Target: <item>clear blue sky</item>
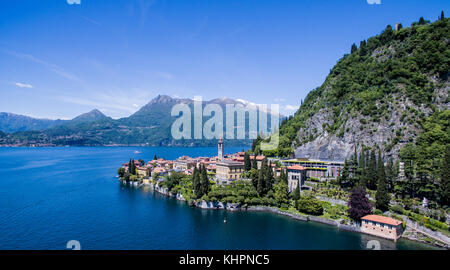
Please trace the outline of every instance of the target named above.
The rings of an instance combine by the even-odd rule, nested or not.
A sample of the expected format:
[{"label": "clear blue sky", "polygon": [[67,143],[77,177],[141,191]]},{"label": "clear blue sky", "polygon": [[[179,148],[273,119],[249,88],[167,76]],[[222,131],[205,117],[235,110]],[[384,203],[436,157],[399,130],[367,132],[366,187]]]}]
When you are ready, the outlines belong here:
[{"label": "clear blue sky", "polygon": [[203,96],[205,100],[220,97],[238,98],[265,104],[279,103],[284,114],[293,113],[308,92],[321,84],[337,60],[350,50],[351,44],[379,33],[389,24],[400,22],[406,27],[423,15],[425,19],[436,20],[442,10],[450,16],[450,0],[381,0],[381,4],[368,4],[371,0],[320,1],[316,0],[230,0],[222,1],[188,0],[81,0],[80,4],[68,4],[66,0],[13,0],[0,3],[0,110],[39,117],[68,119],[95,108],[114,118],[127,116],[159,94],[183,97]]}]

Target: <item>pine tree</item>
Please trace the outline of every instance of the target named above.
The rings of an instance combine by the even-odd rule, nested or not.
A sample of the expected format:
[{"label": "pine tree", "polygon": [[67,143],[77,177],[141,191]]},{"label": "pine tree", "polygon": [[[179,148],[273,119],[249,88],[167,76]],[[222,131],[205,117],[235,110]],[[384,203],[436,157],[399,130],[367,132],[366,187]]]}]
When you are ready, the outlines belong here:
[{"label": "pine tree", "polygon": [[418,24],[421,25],[427,24],[426,23],[426,22],[423,17],[420,17]]},{"label": "pine tree", "polygon": [[300,199],[300,182],[298,179],[298,184],[295,190],[294,189],[294,193],[293,197],[294,201],[296,201]]},{"label": "pine tree", "polygon": [[281,169],[280,173],[280,177],[279,175],[277,182],[278,183],[284,179],[284,168],[283,167],[279,168]]},{"label": "pine tree", "polygon": [[244,168],[246,172],[247,170],[247,172],[251,170],[252,166],[249,154],[246,152],[244,155]]},{"label": "pine tree", "polygon": [[355,43],[353,43],[351,47],[351,54],[352,54],[357,51],[357,47]]},{"label": "pine tree", "polygon": [[443,20],[441,21],[445,20],[444,12],[442,9],[441,13],[440,20]]},{"label": "pine tree", "polygon": [[203,195],[202,194],[201,180],[199,168],[198,170],[197,167],[194,167],[193,177],[192,178],[194,194],[195,198],[199,198]]},{"label": "pine tree", "polygon": [[272,165],[270,162],[268,168],[267,166],[266,176],[265,191],[266,193],[270,190],[272,189],[274,182],[274,178]]},{"label": "pine tree", "polygon": [[284,182],[287,186],[288,184],[288,176],[287,169],[286,171],[283,167],[282,170],[282,174],[280,176],[280,181]]},{"label": "pine tree", "polygon": [[135,175],[136,173],[136,167],[134,163],[134,159],[130,159],[128,168],[128,172],[132,175]]},{"label": "pine tree", "polygon": [[366,154],[364,150],[362,150],[360,155],[358,164],[360,176],[359,182],[359,186],[366,187],[367,185],[367,179],[366,166]]},{"label": "pine tree", "polygon": [[209,191],[209,180],[207,174],[206,168],[203,164],[201,167],[201,195],[207,195]]},{"label": "pine tree", "polygon": [[370,153],[369,163],[367,171],[367,176],[368,188],[375,191],[378,178],[377,180],[377,168],[375,151],[373,149]]},{"label": "pine tree", "polygon": [[367,54],[366,41],[361,41],[360,44],[360,50],[359,52],[360,56],[365,56]]},{"label": "pine tree", "polygon": [[390,198],[389,197],[387,186],[386,179],[385,169],[383,161],[381,157],[381,153],[378,154],[377,171],[378,179],[376,197],[376,208],[381,210],[384,211],[388,210]]},{"label": "pine tree", "polygon": [[394,170],[394,166],[393,159],[391,158],[389,158],[386,168],[386,180],[387,188],[389,192],[392,192],[394,187],[394,181],[395,177]]},{"label": "pine tree", "polygon": [[252,168],[254,169],[258,169],[257,162],[256,154],[255,154],[253,159],[252,162]]},{"label": "pine tree", "polygon": [[263,196],[264,192],[264,182],[265,182],[263,170],[260,170],[259,173],[257,185],[257,191],[260,196]]},{"label": "pine tree", "polygon": [[343,188],[347,188],[350,181],[349,168],[348,162],[349,161],[345,160],[343,168],[339,177],[338,178],[339,185]]},{"label": "pine tree", "polygon": [[448,145],[447,144],[445,155],[442,162],[440,177],[439,187],[440,191],[441,203],[444,205],[450,205],[450,146]]},{"label": "pine tree", "polygon": [[352,189],[355,185],[355,184],[359,182],[360,180],[360,172],[358,164],[358,160],[357,149],[355,145],[354,153],[351,158],[351,167],[352,177],[349,182],[349,185]]},{"label": "pine tree", "polygon": [[153,160],[157,160],[158,159],[156,154],[155,153]]}]

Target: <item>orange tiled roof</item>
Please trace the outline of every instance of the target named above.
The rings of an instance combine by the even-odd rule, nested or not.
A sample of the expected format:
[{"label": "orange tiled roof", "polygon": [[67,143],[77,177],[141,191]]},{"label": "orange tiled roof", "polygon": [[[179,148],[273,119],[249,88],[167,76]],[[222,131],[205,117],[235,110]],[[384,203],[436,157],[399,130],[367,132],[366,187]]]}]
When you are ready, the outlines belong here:
[{"label": "orange tiled roof", "polygon": [[298,165],[294,165],[289,167],[288,166],[288,170],[306,170],[306,167],[305,167]]},{"label": "orange tiled roof", "polygon": [[367,215],[361,218],[364,220],[372,221],[376,222],[391,225],[396,226],[402,223],[401,221],[388,217],[376,215]]}]

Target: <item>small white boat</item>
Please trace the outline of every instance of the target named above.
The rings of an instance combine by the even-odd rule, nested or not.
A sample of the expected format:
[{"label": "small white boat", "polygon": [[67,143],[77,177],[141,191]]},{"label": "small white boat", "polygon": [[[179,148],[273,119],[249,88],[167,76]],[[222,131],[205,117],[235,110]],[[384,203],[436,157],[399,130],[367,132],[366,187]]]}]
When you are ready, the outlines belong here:
[{"label": "small white boat", "polygon": [[224,219],[224,223],[227,223],[227,221],[228,220]]},{"label": "small white boat", "polygon": [[140,154],[143,153],[137,150],[133,152],[135,153],[133,154]]}]

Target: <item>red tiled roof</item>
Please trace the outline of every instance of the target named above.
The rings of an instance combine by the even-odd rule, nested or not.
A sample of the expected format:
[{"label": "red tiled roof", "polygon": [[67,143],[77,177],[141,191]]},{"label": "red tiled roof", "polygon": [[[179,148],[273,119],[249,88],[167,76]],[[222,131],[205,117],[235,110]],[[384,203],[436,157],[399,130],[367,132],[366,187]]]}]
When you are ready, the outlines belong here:
[{"label": "red tiled roof", "polygon": [[288,170],[305,170],[308,168],[298,165],[295,165],[288,167]]},{"label": "red tiled roof", "polygon": [[[266,157],[262,155],[259,155],[255,158],[259,161],[264,160]],[[253,160],[254,158],[254,156],[250,156],[250,159]]]},{"label": "red tiled roof", "polygon": [[376,215],[367,215],[361,218],[364,220],[372,221],[385,224],[396,226],[402,223],[401,221],[388,217]]}]

